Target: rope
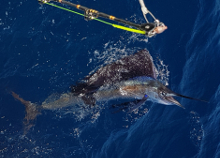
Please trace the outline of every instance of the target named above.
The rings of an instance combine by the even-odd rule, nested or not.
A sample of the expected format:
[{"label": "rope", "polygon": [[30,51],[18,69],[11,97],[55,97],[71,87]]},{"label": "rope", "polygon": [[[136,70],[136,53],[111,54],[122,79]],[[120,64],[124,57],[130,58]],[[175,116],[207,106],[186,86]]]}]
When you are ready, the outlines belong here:
[{"label": "rope", "polygon": [[140,6],[141,4],[141,9],[144,17],[147,23],[149,23],[148,18],[147,20],[146,14],[148,14],[149,13],[155,21],[157,20],[153,14],[149,11],[145,5],[143,0],[139,0]]}]

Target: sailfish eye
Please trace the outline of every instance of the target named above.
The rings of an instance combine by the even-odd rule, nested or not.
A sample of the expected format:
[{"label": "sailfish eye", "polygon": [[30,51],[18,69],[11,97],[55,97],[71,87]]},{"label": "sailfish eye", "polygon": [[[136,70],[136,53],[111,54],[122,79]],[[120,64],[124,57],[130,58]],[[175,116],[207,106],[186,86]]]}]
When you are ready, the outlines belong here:
[{"label": "sailfish eye", "polygon": [[159,93],[163,96],[166,96],[166,92],[162,91]]}]

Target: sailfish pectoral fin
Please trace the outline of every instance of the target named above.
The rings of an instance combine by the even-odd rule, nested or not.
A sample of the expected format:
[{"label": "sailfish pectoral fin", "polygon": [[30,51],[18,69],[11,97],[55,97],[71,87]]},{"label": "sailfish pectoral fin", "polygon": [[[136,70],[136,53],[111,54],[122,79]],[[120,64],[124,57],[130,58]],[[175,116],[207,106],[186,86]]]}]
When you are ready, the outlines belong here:
[{"label": "sailfish pectoral fin", "polygon": [[135,110],[141,106],[141,105],[145,103],[145,101],[149,98],[147,97],[150,97],[145,94],[143,98],[134,106],[131,108],[130,107],[129,113],[133,112]]}]

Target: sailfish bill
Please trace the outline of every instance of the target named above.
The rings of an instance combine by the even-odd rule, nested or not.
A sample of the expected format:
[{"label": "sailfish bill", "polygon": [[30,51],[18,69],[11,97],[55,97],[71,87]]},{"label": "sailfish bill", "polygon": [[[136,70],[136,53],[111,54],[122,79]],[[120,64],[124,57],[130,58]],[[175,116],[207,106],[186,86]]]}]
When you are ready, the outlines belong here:
[{"label": "sailfish bill", "polygon": [[186,96],[176,93],[175,94],[176,96],[188,99],[195,100],[208,103],[208,101],[199,99]]}]

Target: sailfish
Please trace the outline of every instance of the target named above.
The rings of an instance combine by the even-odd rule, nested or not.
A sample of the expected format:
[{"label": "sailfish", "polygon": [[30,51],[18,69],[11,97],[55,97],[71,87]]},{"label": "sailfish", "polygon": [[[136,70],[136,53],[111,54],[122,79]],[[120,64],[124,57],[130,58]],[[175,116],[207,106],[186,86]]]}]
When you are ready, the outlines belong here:
[{"label": "sailfish", "polygon": [[40,113],[40,111],[45,109],[52,110],[69,106],[73,106],[77,104],[82,104],[90,106],[94,105],[98,102],[119,99],[131,99],[135,100],[135,104],[132,104],[129,108],[128,112],[131,112],[137,109],[147,101],[156,102],[160,104],[171,105],[176,105],[184,109],[186,108],[181,105],[178,101],[174,99],[175,96],[190,99],[201,101],[205,101],[198,99],[179,94],[171,90],[167,87],[157,80],[158,75],[158,71],[153,62],[153,59],[149,52],[145,49],[139,51],[136,53],[125,57],[112,63],[102,67],[92,74],[85,77],[83,81],[79,82],[75,85],[71,85],[71,91],[67,93],[62,94],[58,99],[52,101],[47,99],[40,105],[37,105],[21,98],[17,93],[11,92],[12,96],[19,101],[25,105],[26,109],[26,124],[30,124]]}]

